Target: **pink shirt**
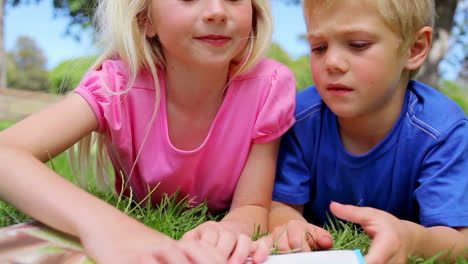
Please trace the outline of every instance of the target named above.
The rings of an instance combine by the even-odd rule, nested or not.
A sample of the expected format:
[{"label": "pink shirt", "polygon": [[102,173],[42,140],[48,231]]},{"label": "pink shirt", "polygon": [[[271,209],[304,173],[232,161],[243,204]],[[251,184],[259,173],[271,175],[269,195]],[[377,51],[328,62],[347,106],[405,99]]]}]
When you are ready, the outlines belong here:
[{"label": "pink shirt", "polygon": [[[229,85],[223,102],[212,124],[205,141],[196,149],[188,151],[178,149],[172,145],[169,139],[166,110],[166,93],[164,77],[160,75],[161,99],[160,107],[138,161],[130,178],[129,184],[137,201],[143,199],[152,188],[160,184],[152,196],[153,201],[158,202],[164,193],[174,193],[180,186],[181,196],[190,195],[197,204],[207,199],[210,210],[215,212],[229,208],[237,182],[245,165],[252,143],[266,143],[281,136],[292,126],[295,120],[293,116],[295,105],[295,82],[293,74],[286,66],[269,59],[262,59],[252,70],[235,78]],[[116,171],[116,190],[121,191],[120,169],[128,181],[128,176],[140,148],[155,105],[155,90],[150,73],[142,70],[133,86],[128,93],[121,95],[111,95],[108,90],[119,91],[126,89],[127,69],[122,61],[108,60],[97,70],[88,72],[75,91],[87,101],[95,113],[99,123],[99,132],[105,134],[108,140],[107,145],[110,157]]]}]

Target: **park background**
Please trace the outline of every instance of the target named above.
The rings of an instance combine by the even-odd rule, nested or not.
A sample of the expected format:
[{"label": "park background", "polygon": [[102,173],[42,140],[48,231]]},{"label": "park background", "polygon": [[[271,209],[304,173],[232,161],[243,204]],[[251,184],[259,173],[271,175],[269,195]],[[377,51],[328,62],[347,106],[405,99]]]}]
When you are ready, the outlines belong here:
[{"label": "park background", "polygon": [[[94,44],[93,29],[89,19],[94,1],[78,0],[0,0],[0,41],[0,130],[9,126],[30,114],[62,98],[63,94],[73,89],[100,52],[99,48]],[[430,58],[418,79],[430,84],[454,99],[467,113],[468,109],[468,0],[436,0],[439,17],[437,21],[435,39]],[[299,0],[271,0],[274,22],[273,43],[267,56],[288,65],[295,74],[298,91],[314,83],[310,74],[309,57],[309,48],[306,41],[303,37],[306,31]],[[170,196],[164,206],[149,211],[143,208],[129,209],[127,202],[122,198],[99,192],[91,184],[87,189],[94,194],[107,201],[138,220],[171,236],[177,238],[184,232],[204,221],[217,218],[210,215],[203,206],[193,209],[188,213],[184,210],[188,205],[187,200],[179,204]],[[335,226],[328,226],[335,239],[335,248],[342,249],[362,248],[364,252],[369,247],[369,239],[356,227],[339,223]],[[0,203],[0,227],[30,220],[27,216],[20,213],[6,203]],[[61,175],[73,181],[70,168],[64,154],[47,163]],[[435,258],[425,259],[410,258],[410,263],[436,263]],[[468,260],[460,258],[459,263],[468,263]]]}]

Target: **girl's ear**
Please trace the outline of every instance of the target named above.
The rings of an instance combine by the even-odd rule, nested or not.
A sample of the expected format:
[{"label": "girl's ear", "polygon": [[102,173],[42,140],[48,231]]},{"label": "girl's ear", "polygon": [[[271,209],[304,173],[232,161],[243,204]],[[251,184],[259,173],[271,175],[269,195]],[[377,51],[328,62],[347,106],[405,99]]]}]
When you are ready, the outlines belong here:
[{"label": "girl's ear", "polygon": [[148,19],[145,24],[145,33],[147,37],[151,38],[156,36],[157,34],[155,27],[153,26],[151,21]]},{"label": "girl's ear", "polygon": [[433,30],[432,27],[426,26],[416,32],[415,40],[409,50],[409,56],[405,65],[405,68],[409,70],[415,70],[419,68],[423,63],[427,57],[431,46],[432,40],[432,34]]}]

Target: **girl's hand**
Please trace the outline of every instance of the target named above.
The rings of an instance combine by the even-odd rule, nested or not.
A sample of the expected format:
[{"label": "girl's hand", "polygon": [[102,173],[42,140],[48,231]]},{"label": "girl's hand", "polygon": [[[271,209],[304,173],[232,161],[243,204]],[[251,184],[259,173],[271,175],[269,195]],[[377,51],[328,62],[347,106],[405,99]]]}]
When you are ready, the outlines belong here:
[{"label": "girl's hand", "polygon": [[410,242],[406,228],[402,221],[387,212],[373,208],[367,207],[361,207],[349,205],[343,205],[332,201],[330,208],[333,214],[342,219],[361,225],[365,232],[373,239],[368,253],[365,258],[367,264],[386,263],[407,263]]},{"label": "girl's hand", "polygon": [[317,249],[330,249],[333,245],[333,238],[329,232],[321,228],[302,220],[290,220],[287,224],[275,227],[270,235],[264,239],[266,243],[271,243],[273,247],[276,247],[281,253],[300,252],[305,252]]},{"label": "girl's hand", "polygon": [[254,245],[250,237],[241,232],[242,229],[240,225],[232,222],[221,222],[209,221],[202,224],[190,231],[184,234],[181,241],[200,241],[217,248],[221,253],[225,259],[227,259],[229,264],[242,264],[246,261],[248,257],[256,247]]},{"label": "girl's hand", "polygon": [[171,263],[177,264],[181,263],[216,264],[226,263],[226,259],[212,246],[200,241],[176,241],[136,221],[127,221],[124,223],[116,221],[115,223],[109,223],[101,227],[99,232],[91,233],[82,236],[82,243],[86,251],[93,260],[100,264],[119,264],[138,263],[144,264]]}]

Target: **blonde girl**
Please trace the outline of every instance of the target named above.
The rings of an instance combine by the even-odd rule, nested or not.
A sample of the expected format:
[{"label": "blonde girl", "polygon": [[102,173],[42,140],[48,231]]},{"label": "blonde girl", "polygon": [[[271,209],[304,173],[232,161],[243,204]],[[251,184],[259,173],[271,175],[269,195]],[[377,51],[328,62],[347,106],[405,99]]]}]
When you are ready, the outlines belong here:
[{"label": "blonde girl", "polygon": [[[85,76],[73,95],[59,103],[18,123],[0,134],[0,197],[35,218],[53,227],[79,237],[89,255],[100,263],[238,263],[243,263],[255,247],[249,237],[260,227],[262,232],[266,229],[268,209],[270,205],[279,138],[294,122],[295,81],[291,72],[283,65],[262,57],[269,45],[272,25],[268,0],[100,0],[96,14],[97,27],[106,48],[104,54]],[[219,223],[208,222],[187,233],[181,241],[175,241],[135,221],[64,180],[42,163],[64,151],[80,140],[78,168],[82,165],[90,149],[90,133],[98,131],[97,182],[100,187],[109,185],[104,158],[109,157],[116,171],[115,189],[140,201],[148,196],[157,204],[163,193],[172,193],[179,188],[183,195],[189,195],[197,203],[207,200],[211,212],[229,211]],[[253,260],[257,263],[266,257],[264,248],[257,250]]]}]

